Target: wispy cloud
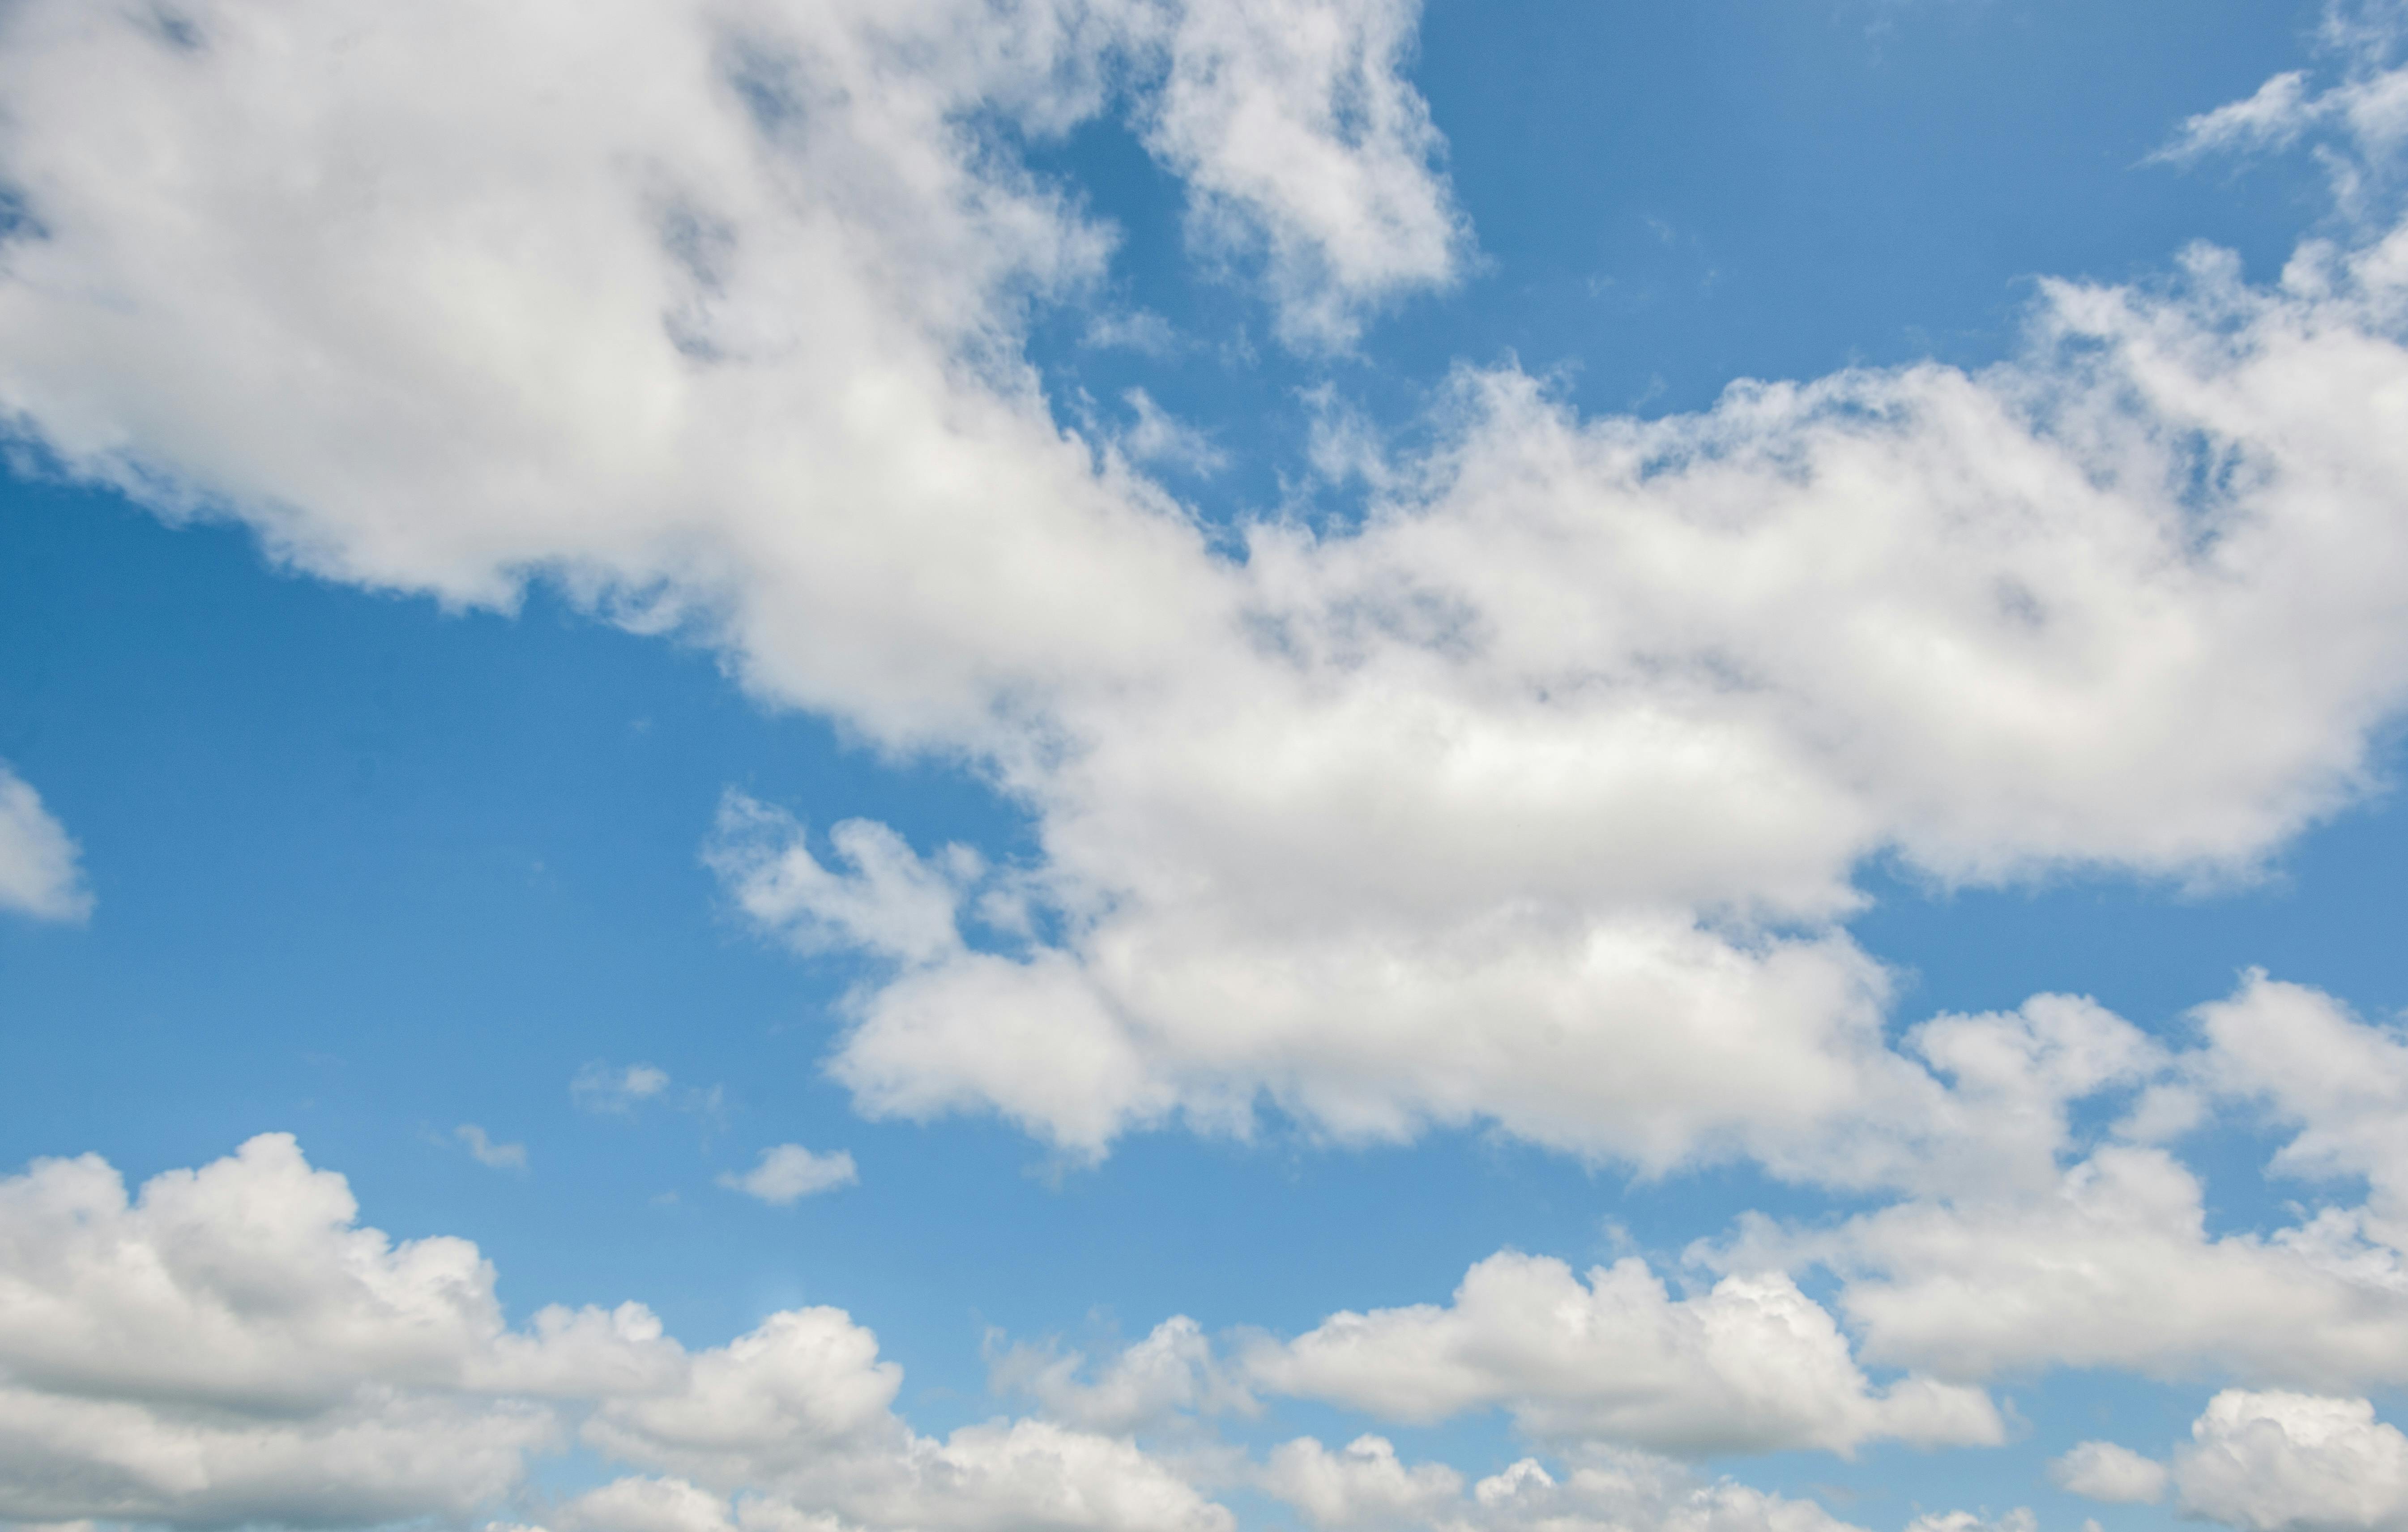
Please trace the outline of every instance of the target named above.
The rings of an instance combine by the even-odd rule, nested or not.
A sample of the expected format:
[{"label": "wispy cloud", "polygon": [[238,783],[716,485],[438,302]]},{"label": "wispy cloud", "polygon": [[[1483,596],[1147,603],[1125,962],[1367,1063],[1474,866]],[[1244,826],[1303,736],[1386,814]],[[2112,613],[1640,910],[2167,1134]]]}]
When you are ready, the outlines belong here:
[{"label": "wispy cloud", "polygon": [[50,922],[78,923],[89,918],[94,901],[83,879],[77,844],[45,807],[36,791],[19,777],[5,762],[0,762],[0,909]]},{"label": "wispy cloud", "polygon": [[472,1124],[462,1124],[453,1130],[453,1137],[480,1164],[493,1167],[524,1171],[528,1165],[528,1156],[524,1144],[494,1142],[481,1126]]},{"label": "wispy cloud", "polygon": [[647,1063],[615,1067],[596,1061],[581,1067],[569,1084],[573,1101],[583,1110],[599,1113],[624,1114],[641,1103],[661,1097],[671,1083],[668,1073]]}]

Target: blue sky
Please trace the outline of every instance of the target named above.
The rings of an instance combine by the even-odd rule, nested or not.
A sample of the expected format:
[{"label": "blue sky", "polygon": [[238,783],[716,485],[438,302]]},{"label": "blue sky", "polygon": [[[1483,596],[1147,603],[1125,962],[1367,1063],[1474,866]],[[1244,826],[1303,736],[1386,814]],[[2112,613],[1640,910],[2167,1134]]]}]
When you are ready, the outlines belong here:
[{"label": "blue sky", "polygon": [[2408,1526],[2408,1071],[2398,721],[2408,707],[2408,236],[2400,221],[2408,19],[2396,6],[1883,0],[1596,7],[1316,0],[373,8],[235,0],[108,12],[45,0],[0,17],[0,406],[11,425],[0,525],[0,1523],[717,1532],[797,1527],[1198,1532],[1241,1527],[1988,1530]]}]

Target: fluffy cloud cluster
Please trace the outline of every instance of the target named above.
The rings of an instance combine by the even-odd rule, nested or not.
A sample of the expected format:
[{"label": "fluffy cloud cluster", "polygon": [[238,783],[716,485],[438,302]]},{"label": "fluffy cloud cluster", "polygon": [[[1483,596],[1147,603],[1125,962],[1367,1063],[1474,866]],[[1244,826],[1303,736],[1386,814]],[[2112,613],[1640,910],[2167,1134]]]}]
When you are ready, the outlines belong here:
[{"label": "fluffy cloud cluster", "polygon": [[[1948,1177],[1918,1196],[1825,1228],[1787,1229],[1756,1218],[1701,1257],[1737,1272],[1822,1263],[1845,1279],[1836,1302],[1870,1361],[1963,1381],[2049,1365],[2128,1368],[2161,1376],[2220,1374],[2256,1382],[2329,1390],[2408,1382],[2408,1266],[2394,1189],[2408,1163],[2392,1155],[2408,1050],[2399,1027],[2362,1022],[2327,995],[2251,974],[2232,997],[2197,1009],[2198,1046],[2174,1052],[2134,1041],[2124,1023],[2073,1002],[2033,1002],[2021,1017],[2051,1016],[2055,1041],[2034,1052],[2038,1033],[2012,1018],[1942,1018],[1919,1031],[1920,1047],[1954,1075],[1947,1113],[1968,1128],[1960,1146],[2028,1144],[2020,1173]],[[2285,1227],[2211,1234],[2200,1180],[2157,1138],[2185,1132],[2215,1110],[2254,1110],[2294,1132],[2269,1167],[2277,1174],[2365,1177],[2368,1201],[2325,1205]],[[2064,1105],[2102,1082],[2123,1086],[2132,1107],[2103,1141],[2068,1154]],[[2000,1118],[2025,1132],[2005,1135],[1984,1121]]]},{"label": "fluffy cloud cluster", "polygon": [[0,909],[42,920],[79,921],[88,916],[93,902],[81,876],[79,850],[60,823],[47,811],[36,791],[0,761]]},{"label": "fluffy cloud cluster", "polygon": [[1870,1439],[1897,1438],[1926,1443],[1997,1443],[2004,1438],[2000,1417],[1981,1392],[1912,1380],[1877,1392],[1867,1382],[1832,1318],[1780,1274],[1727,1278],[1698,1296],[1675,1300],[1641,1260],[1628,1259],[1581,1279],[1561,1262],[1504,1253],[1474,1266],[1450,1305],[1340,1314],[1288,1343],[1260,1346],[1247,1359],[1248,1375],[1269,1391],[1338,1402],[1393,1420],[1426,1424],[1481,1408],[1508,1407],[1524,1433],[1541,1440],[1620,1442],[1690,1454],[1816,1447],[1847,1452]]},{"label": "fluffy cloud cluster", "polygon": [[[1170,1319],[1083,1380],[1086,1358],[1020,1346],[996,1357],[992,1383],[1031,1396],[1050,1417],[1085,1427],[1124,1431],[1158,1425],[1176,1414],[1257,1413],[1266,1396],[1311,1398],[1394,1423],[1423,1425],[1503,1409],[1525,1439],[1576,1454],[1634,1448],[1676,1457],[1819,1448],[1849,1455],[1866,1442],[1892,1439],[1925,1445],[1998,1445],[2006,1437],[2000,1412],[1982,1390],[1911,1376],[1877,1389],[1862,1371],[1833,1317],[1779,1272],[1727,1277],[1706,1291],[1678,1298],[1637,1258],[1578,1276],[1561,1261],[1505,1251],[1472,1267],[1449,1304],[1336,1314],[1293,1339],[1241,1334],[1225,1353],[1187,1317]],[[1300,1442],[1272,1456],[1270,1477],[1298,1505],[1371,1494],[1369,1484],[1391,1484],[1390,1499],[1454,1496],[1462,1486],[1434,1468],[1405,1474],[1383,1439],[1368,1437],[1339,1455]]]},{"label": "fluffy cloud cluster", "polygon": [[1526,1459],[1462,1492],[1461,1476],[1440,1465],[1405,1466],[1385,1439],[1367,1436],[1334,1453],[1313,1439],[1301,1439],[1272,1453],[1261,1487],[1298,1510],[1316,1529],[1427,1527],[1440,1532],[1617,1532],[1635,1527],[1665,1532],[1860,1532],[1812,1503],[1764,1493],[1729,1481],[1705,1482],[1674,1464],[1636,1453],[1599,1453],[1560,1480],[1534,1459]]},{"label": "fluffy cloud cluster", "polygon": [[2408,1436],[2374,1418],[2373,1407],[2363,1399],[2337,1399],[2284,1393],[2254,1394],[2235,1390],[2218,1395],[2192,1428],[2193,1441],[2177,1454],[2173,1474],[2185,1512],[2249,1532],[2315,1532],[2390,1528],[2408,1525]]},{"label": "fluffy cloud cluster", "polygon": [[832,1067],[872,1113],[996,1110],[1074,1153],[1167,1119],[1242,1132],[1267,1099],[1322,1134],[1372,1139],[1466,1122],[1648,1167],[1749,1154],[1787,1175],[1863,1184],[1912,1174],[1942,1109],[1923,1067],[1884,1046],[1885,972],[1836,923],[1860,903],[1851,870],[1877,851],[1959,882],[2078,864],[2174,875],[2243,867],[2367,786],[2367,741],[2404,700],[2408,473],[2408,234],[2301,250],[2277,286],[2254,288],[2210,252],[2166,290],[2046,286],[2023,355],[1980,375],[1928,365],[1734,390],[1695,417],[1580,420],[1513,369],[1462,374],[1433,451],[1380,467],[1370,515],[1346,533],[1256,521],[1233,561],[1118,452],[1059,425],[1020,344],[1033,306],[1076,301],[1110,263],[1111,232],[1010,149],[1113,108],[1188,187],[1199,223],[1257,249],[1292,334],[1340,339],[1364,306],[1447,278],[1464,247],[1425,107],[1402,77],[1412,11],[1390,0],[1262,0],[1239,7],[916,0],[912,5],[310,6],[236,0],[118,12],[49,0],[0,21],[0,175],[22,212],[0,255],[0,406],[60,464],[175,511],[243,517],[284,557],[332,577],[497,605],[545,575],[620,621],[708,638],[763,697],[829,712],[882,744],[959,752],[1037,818],[1038,859],[1008,867],[853,823],[822,847],[767,809],[732,805],[712,856],[765,928],[883,956]]},{"label": "fluffy cloud cluster", "polygon": [[726,1496],[743,1495],[743,1525],[976,1529],[1043,1527],[1101,1532],[1228,1532],[1228,1514],[1127,1440],[1030,1420],[968,1427],[940,1440],[917,1435],[891,1410],[902,1371],[879,1358],[875,1337],[832,1308],[782,1311],[726,1346],[688,1353],[643,1308],[542,1310],[523,1330],[504,1324],[491,1267],[468,1242],[441,1237],[396,1243],[359,1224],[343,1178],[308,1166],[291,1138],[270,1134],[213,1165],[156,1176],[135,1197],[97,1157],[45,1162],[0,1183],[0,1520],[356,1525],[488,1511],[522,1486],[528,1456],[576,1441],[649,1474],[590,1494],[570,1507],[572,1524],[624,1532],[729,1525]]},{"label": "fluffy cloud cluster", "polygon": [[2227,1389],[2213,1398],[2168,1465],[2108,1442],[2086,1442],[2052,1466],[2052,1476],[2063,1488],[2104,1502],[2150,1503],[2161,1498],[2171,1482],[2185,1515],[2248,1532],[2377,1532],[2408,1525],[2408,1435],[2379,1420],[2367,1399]]}]

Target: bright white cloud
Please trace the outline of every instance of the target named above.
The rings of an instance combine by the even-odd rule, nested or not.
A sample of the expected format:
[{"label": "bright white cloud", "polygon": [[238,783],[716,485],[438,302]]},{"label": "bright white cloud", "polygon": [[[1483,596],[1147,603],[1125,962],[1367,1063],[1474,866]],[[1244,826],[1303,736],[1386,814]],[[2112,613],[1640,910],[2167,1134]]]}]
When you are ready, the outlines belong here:
[{"label": "bright white cloud", "polygon": [[790,1206],[804,1197],[857,1182],[859,1172],[850,1152],[815,1153],[795,1144],[781,1144],[764,1150],[754,1168],[741,1175],[723,1174],[718,1182],[776,1207]]},{"label": "bright white cloud", "polygon": [[1168,73],[1147,112],[1147,142],[1190,186],[1192,229],[1208,248],[1262,253],[1277,298],[1282,337],[1307,348],[1342,347],[1356,337],[1362,310],[1405,292],[1449,282],[1469,254],[1469,231],[1435,164],[1443,148],[1424,102],[1400,73],[1418,22],[1419,0],[1238,0],[1180,7],[1169,46]]},{"label": "bright white cloud", "polygon": [[78,847],[61,824],[46,809],[38,794],[5,763],[0,763],[0,910],[52,921],[78,922],[87,919],[94,902],[82,879]]},{"label": "bright white cloud", "polygon": [[2105,1503],[2153,1504],[2164,1497],[2169,1477],[2167,1465],[2114,1443],[2095,1440],[2084,1442],[2050,1462],[2049,1472],[2052,1482],[2071,1493]]},{"label": "bright white cloud", "polygon": [[1387,1439],[1366,1434],[1335,1453],[1310,1437],[1289,1442],[1271,1451],[1258,1482],[1266,1492],[1298,1510],[1317,1528],[1339,1528],[1428,1525],[1462,1497],[1463,1476],[1442,1464],[1403,1465]]},{"label": "bright white cloud", "polygon": [[563,1525],[632,1532],[824,1525],[997,1532],[1039,1525],[1079,1532],[1229,1532],[1229,1514],[1129,1441],[1031,1420],[969,1426],[943,1439],[919,1437],[891,1409],[902,1377],[868,1332],[832,1308],[782,1311],[726,1346],[688,1353],[645,1309],[545,1309],[519,1331],[503,1324],[492,1268],[466,1240],[437,1238],[397,1243],[363,1225],[342,1177],[308,1167],[289,1137],[266,1135],[214,1165],[154,1177],[135,1198],[99,1158],[43,1162],[0,1183],[0,1522],[48,1523],[81,1518],[195,1525],[263,1523],[337,1526],[471,1516],[522,1487],[528,1457],[579,1438],[608,1457],[645,1471],[572,1502]]},{"label": "bright white cloud", "polygon": [[2250,1532],[2362,1532],[2408,1526],[2408,1436],[2377,1420],[2368,1401],[2278,1393],[2255,1394],[2233,1390],[2217,1395],[2193,1426],[2192,1442],[2176,1453],[2172,1474],[2184,1513]]},{"label": "bright white cloud", "polygon": [[42,1163],[0,1183],[0,1518],[352,1525],[468,1511],[516,1483],[525,1454],[559,1438],[552,1396],[610,1386],[663,1386],[682,1360],[644,1310],[546,1310],[524,1333],[507,1330],[493,1295],[493,1271],[466,1241],[437,1238],[395,1244],[353,1222],[356,1210],[342,1178],[308,1167],[289,1138],[270,1135],[204,1168],[159,1175],[131,1201],[115,1171],[95,1157]]},{"label": "bright white cloud", "polygon": [[1834,1320],[1781,1274],[1727,1277],[1709,1292],[1678,1299],[1635,1257],[1579,1278],[1564,1262],[1504,1252],[1472,1267],[1448,1308],[1430,1306],[1340,1314],[1290,1342],[1259,1344],[1244,1356],[1247,1378],[1261,1390],[1338,1402],[1385,1419],[1424,1425],[1470,1410],[1505,1407],[1525,1434],[1553,1442],[1600,1440],[1686,1454],[1817,1447],[1849,1453],[1865,1441],[1891,1437],[1926,1443],[1998,1443],[2003,1423],[1984,1394],[1914,1378],[1879,1391],[1861,1374]]}]

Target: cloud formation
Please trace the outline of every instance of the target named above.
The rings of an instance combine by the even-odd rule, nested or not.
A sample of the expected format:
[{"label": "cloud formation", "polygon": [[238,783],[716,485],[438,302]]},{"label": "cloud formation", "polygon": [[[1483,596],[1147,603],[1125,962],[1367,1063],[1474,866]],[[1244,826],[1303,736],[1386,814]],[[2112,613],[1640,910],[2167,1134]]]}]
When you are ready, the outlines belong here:
[{"label": "cloud formation", "polygon": [[1302,1439],[1274,1452],[1263,1487],[1300,1510],[1316,1528],[1426,1526],[1440,1532],[1612,1532],[1644,1527],[1652,1532],[1861,1532],[1813,1503],[1765,1493],[1727,1480],[1709,1482],[1670,1462],[1636,1453],[1602,1453],[1558,1479],[1535,1459],[1524,1459],[1460,1495],[1461,1477],[1440,1465],[1404,1465],[1384,1439],[1366,1436],[1335,1453],[1312,1439]]},{"label": "cloud formation", "polygon": [[2083,1442],[2049,1464],[2050,1481],[2068,1492],[2105,1503],[2153,1504],[2163,1498],[2170,1477],[2166,1465],[2111,1442],[2094,1440]]},{"label": "cloud formation", "polygon": [[763,1150],[756,1167],[742,1175],[722,1174],[720,1183],[776,1207],[790,1206],[804,1197],[857,1182],[858,1170],[849,1151],[817,1153],[795,1144],[781,1144]]},{"label": "cloud formation", "polygon": [[1445,279],[1465,248],[1424,107],[1401,76],[1413,13],[1385,0],[1157,6],[855,7],[378,7],[208,0],[164,22],[45,0],[0,23],[0,168],[27,212],[0,254],[0,404],[64,465],[176,513],[242,517],[287,561],[335,578],[499,607],[544,577],[624,623],[701,637],[764,699],[828,713],[879,744],[964,759],[1034,816],[1038,857],[1008,867],[849,821],[820,852],[772,809],[733,799],[712,846],[738,906],[787,939],[881,957],[832,1067],[869,1113],[997,1112],[1074,1155],[1153,1124],[1246,1132],[1267,1102],[1321,1136],[1361,1141],[1467,1124],[1649,1169],[1744,1155],[1798,1179],[1868,1185],[1914,1175],[1941,1098],[1923,1066],[1884,1045],[1887,976],[1843,931],[1869,855],[1963,884],[2083,866],[2174,878],[2236,875],[2370,786],[2368,740],[2402,705],[2408,623],[2401,609],[2408,235],[2303,246],[2278,284],[2258,288],[2210,251],[2153,289],[2043,284],[2021,354],[1979,374],[1928,365],[1734,388],[1710,411],[1658,422],[1580,417],[1512,367],[1461,372],[1430,451],[1386,464],[1359,529],[1252,521],[1228,559],[1159,485],[1056,421],[1021,346],[1031,312],[1095,291],[1112,238],[982,123],[1042,139],[1120,101],[1211,222],[1247,230],[1296,334],[1335,336],[1383,295]]},{"label": "cloud formation", "polygon": [[2284,1393],[2255,1394],[2235,1390],[2218,1394],[2193,1426],[2191,1443],[2176,1453],[2173,1475],[2184,1512],[2249,1532],[2354,1532],[2398,1526],[2408,1522],[2408,1436],[2376,1419],[2370,1402]]},{"label": "cloud formation", "polygon": [[75,923],[87,919],[94,904],[80,870],[79,849],[57,820],[48,812],[36,790],[18,777],[5,762],[0,762],[0,909],[41,920]]},{"label": "cloud formation", "polygon": [[344,1527],[488,1511],[523,1482],[529,1457],[579,1441],[640,1473],[577,1501],[570,1523],[600,1528],[681,1526],[731,1494],[746,1496],[744,1524],[790,1525],[836,1513],[858,1527],[1019,1528],[1034,1525],[1126,1532],[1228,1532],[1228,1514],[1126,1440],[1027,1420],[970,1426],[942,1439],[918,1436],[891,1410],[902,1370],[879,1357],[876,1338],[833,1308],[781,1311],[726,1346],[688,1353],[641,1307],[540,1310],[523,1330],[503,1324],[492,1267],[467,1241],[441,1237],[396,1243],[362,1224],[343,1177],[309,1167],[289,1136],[264,1135],[210,1166],[156,1176],[134,1196],[98,1157],[46,1161],[0,1182],[0,1520],[38,1523],[93,1518],[197,1526],[259,1522]]},{"label": "cloud formation", "polygon": [[1502,1405],[1527,1438],[1555,1442],[1603,1441],[1690,1455],[1813,1447],[1848,1453],[1868,1440],[1897,1438],[1928,1445],[2000,1443],[2005,1427],[1982,1392],[1913,1378],[1878,1391],[1864,1378],[1834,1320],[1780,1273],[1727,1277],[1705,1293],[1677,1300],[1637,1258],[1591,1271],[1584,1281],[1561,1261],[1504,1253],[1475,1265],[1447,1308],[1429,1306],[1337,1315],[1290,1342],[1258,1345],[1244,1357],[1248,1379],[1264,1390],[1340,1403],[1383,1419],[1421,1425]]}]

